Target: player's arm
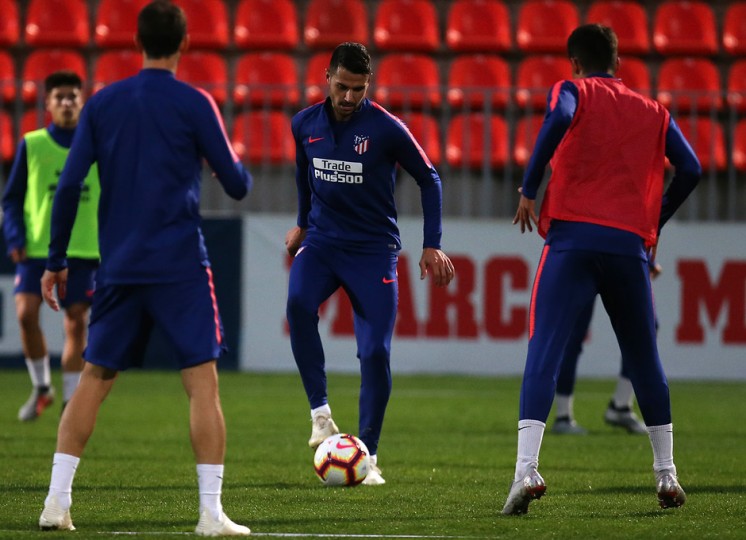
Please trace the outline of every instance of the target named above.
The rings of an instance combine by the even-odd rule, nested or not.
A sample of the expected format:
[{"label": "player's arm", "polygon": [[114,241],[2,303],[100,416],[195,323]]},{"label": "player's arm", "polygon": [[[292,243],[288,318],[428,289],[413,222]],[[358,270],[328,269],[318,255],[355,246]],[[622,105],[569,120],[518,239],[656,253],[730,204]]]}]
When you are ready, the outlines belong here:
[{"label": "player's arm", "polygon": [[251,189],[253,182],[252,176],[244,166],[230,144],[220,113],[214,100],[207,92],[197,89],[204,99],[195,99],[194,114],[195,128],[201,153],[206,159],[227,195],[237,200],[243,199]]},{"label": "player's arm", "polygon": [[285,245],[288,252],[291,256],[295,256],[302,243],[305,238],[308,225],[308,217],[311,207],[311,192],[308,175],[309,164],[302,141],[303,139],[299,132],[298,117],[294,117],[291,126],[296,148],[296,180],[298,204],[298,209],[296,225],[287,232],[285,238]]},{"label": "player's arm", "polygon": [[9,255],[15,264],[25,259],[26,234],[24,216],[24,207],[27,188],[28,176],[27,153],[25,139],[22,139],[17,148],[14,160],[4,192],[2,201],[3,215],[3,231]]},{"label": "player's arm", "polygon": [[658,228],[659,232],[696,186],[701,177],[702,171],[700,163],[695,153],[672,117],[671,116],[666,135],[666,141],[665,154],[675,169],[673,178],[662,198],[662,205]]},{"label": "player's arm", "polygon": [[570,81],[558,81],[552,88],[547,97],[547,107],[544,119],[537,136],[533,151],[526,169],[520,190],[521,196],[513,224],[520,223],[522,233],[526,230],[532,231],[532,222],[535,226],[538,222],[535,210],[535,201],[537,193],[543,179],[546,167],[571,124],[578,104],[578,96],[577,87]]},{"label": "player's arm", "polygon": [[420,189],[423,212],[423,249],[419,264],[421,274],[419,279],[424,279],[430,273],[436,286],[443,287],[447,286],[455,275],[455,269],[449,257],[441,250],[442,224],[442,185],[439,175],[422,148],[406,127],[401,122],[397,120],[395,135],[392,139],[397,162],[414,178]]},{"label": "player's arm", "polygon": [[65,299],[68,273],[66,255],[84,182],[91,166],[96,161],[93,139],[92,112],[94,108],[93,101],[89,101],[83,108],[70,150],[58,182],[53,201],[50,229],[50,242],[46,268],[41,280],[41,290],[44,301],[55,311],[59,311],[60,306],[54,294],[55,288],[59,299]]}]

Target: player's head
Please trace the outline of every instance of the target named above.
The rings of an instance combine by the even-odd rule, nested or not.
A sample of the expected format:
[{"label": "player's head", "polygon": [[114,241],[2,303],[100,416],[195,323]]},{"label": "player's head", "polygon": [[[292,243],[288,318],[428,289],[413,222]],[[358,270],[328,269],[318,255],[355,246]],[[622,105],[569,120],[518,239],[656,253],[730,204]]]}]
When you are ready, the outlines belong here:
[{"label": "player's head", "polygon": [[569,37],[567,43],[568,55],[573,67],[574,75],[583,76],[593,73],[607,73],[614,74],[618,67],[618,39],[614,31],[609,27],[595,23],[583,25],[575,29]]},{"label": "player's head", "polygon": [[187,27],[186,16],[180,7],[167,0],[156,0],[145,6],[138,15],[136,41],[138,45],[144,51],[147,58],[155,60],[169,57],[180,51],[187,37]]},{"label": "player's head", "polygon": [[329,94],[335,118],[339,121],[349,120],[367,94],[372,72],[370,55],[363,44],[351,42],[346,42],[337,46],[332,54],[327,72],[327,81],[329,85]]},{"label": "player's head", "polygon": [[81,77],[75,72],[67,70],[62,70],[49,74],[45,80],[45,100],[46,110],[50,113],[53,124],[63,128],[73,128],[77,125],[84,102]]}]

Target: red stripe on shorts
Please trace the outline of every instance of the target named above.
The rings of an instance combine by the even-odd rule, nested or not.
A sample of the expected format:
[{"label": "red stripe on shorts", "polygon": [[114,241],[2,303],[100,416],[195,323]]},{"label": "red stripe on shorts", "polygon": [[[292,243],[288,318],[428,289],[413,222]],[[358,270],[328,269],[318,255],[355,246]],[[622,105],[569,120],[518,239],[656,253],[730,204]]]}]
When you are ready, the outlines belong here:
[{"label": "red stripe on shorts", "polygon": [[214,315],[214,319],[216,338],[218,344],[222,344],[222,338],[220,330],[219,314],[218,309],[217,302],[213,280],[213,275],[210,267],[206,267],[206,271],[208,276],[208,281],[212,303]]},{"label": "red stripe on shorts", "polygon": [[529,317],[529,340],[531,339],[534,333],[535,323],[535,300],[545,260],[549,250],[550,245],[545,245],[542,252],[533,287],[531,297]]}]

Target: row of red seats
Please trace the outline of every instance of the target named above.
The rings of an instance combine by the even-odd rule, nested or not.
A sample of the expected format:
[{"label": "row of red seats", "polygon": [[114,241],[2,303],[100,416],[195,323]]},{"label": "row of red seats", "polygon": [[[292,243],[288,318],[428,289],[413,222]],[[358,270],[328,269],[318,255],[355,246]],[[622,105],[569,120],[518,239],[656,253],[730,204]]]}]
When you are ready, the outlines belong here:
[{"label": "row of red seats", "polygon": [[[441,41],[439,15],[433,0],[382,0],[376,4],[371,18],[364,0],[310,0],[304,14],[304,22],[300,31],[298,3],[291,0],[239,0],[232,19],[225,0],[177,0],[188,15],[192,47],[225,49],[231,42],[238,48],[293,49],[302,42],[310,48],[330,48],[343,41],[352,40],[370,44],[383,51],[399,50],[433,52],[443,45],[453,51],[506,52],[514,47],[525,53],[564,52],[567,34],[582,21],[577,3],[567,0],[524,0],[518,7],[513,38],[510,9],[503,0],[453,0],[444,19],[444,37]],[[729,55],[746,54],[746,2],[734,2],[728,6],[722,21],[723,33],[719,37],[714,9],[708,2],[668,0],[659,4],[650,23],[647,9],[637,1],[601,0],[591,4],[584,17],[585,22],[599,22],[612,26],[618,32],[622,53],[645,54],[654,51],[664,55],[713,55],[721,48]],[[19,2],[12,0],[0,0],[0,46],[19,44],[21,36],[27,46],[86,46],[90,43],[89,0],[28,0],[24,28],[20,29]],[[95,14],[93,42],[98,47],[130,47],[136,24],[136,13],[149,0],[101,0]],[[374,21],[369,33],[369,18]]]},{"label": "row of red seats", "polygon": [[[392,53],[381,58],[376,67],[373,98],[385,105],[395,108],[437,108],[442,106],[441,83],[445,81],[447,89],[445,99],[451,107],[483,108],[487,97],[492,108],[505,109],[512,97],[519,107],[543,111],[548,88],[557,81],[569,77],[569,64],[564,57],[550,55],[528,56],[518,64],[514,79],[508,62],[501,57],[476,54],[458,55],[449,65],[447,74],[442,78],[437,62],[429,55],[410,53]],[[238,58],[233,79],[229,77],[225,56],[212,52],[198,52],[185,54],[179,65],[179,77],[194,84],[206,86],[221,106],[230,99],[237,106],[274,107],[298,107],[304,97],[306,103],[319,102],[325,95],[325,71],[328,64],[328,52],[316,53],[305,65],[305,96],[301,96],[298,64],[292,55],[273,52],[248,53]],[[677,112],[720,110],[726,107],[746,112],[746,59],[738,60],[729,68],[726,85],[722,84],[719,70],[710,59],[699,57],[666,59],[657,70],[656,99]],[[64,66],[81,74],[87,73],[84,57],[75,50],[36,50],[26,59],[21,76],[21,96],[24,103],[32,103],[38,98],[37,85],[51,71]],[[94,92],[107,83],[138,73],[141,57],[133,51],[108,51],[95,61],[92,78]],[[648,95],[653,95],[650,72],[646,63],[638,58],[628,58],[621,63],[618,75],[632,88]],[[15,76],[11,55],[0,52],[0,82],[4,81],[0,99],[9,104],[15,99]]]},{"label": "row of red seats", "polygon": [[[480,169],[487,163],[494,169],[501,169],[512,159],[516,165],[522,167],[526,165],[543,118],[538,114],[521,117],[517,123],[511,147],[508,124],[503,116],[468,113],[454,115],[449,121],[446,139],[442,142],[438,121],[434,116],[418,112],[407,112],[400,115],[433,162],[440,165],[444,158],[450,166]],[[295,150],[290,131],[290,116],[282,111],[262,110],[241,113],[232,120],[231,138],[236,152],[244,159],[253,164],[269,163],[278,164],[295,162]],[[722,124],[705,117],[692,116],[679,119],[679,125],[700,159],[705,172],[713,168],[721,172],[728,168],[727,152]],[[734,128],[732,163],[739,171],[746,171],[746,119],[741,119]],[[5,161],[11,160],[14,152],[11,121],[7,113],[0,111],[0,153]],[[21,121],[21,133],[36,129],[49,121],[35,109],[25,113]],[[442,149],[445,144],[445,157]]]}]

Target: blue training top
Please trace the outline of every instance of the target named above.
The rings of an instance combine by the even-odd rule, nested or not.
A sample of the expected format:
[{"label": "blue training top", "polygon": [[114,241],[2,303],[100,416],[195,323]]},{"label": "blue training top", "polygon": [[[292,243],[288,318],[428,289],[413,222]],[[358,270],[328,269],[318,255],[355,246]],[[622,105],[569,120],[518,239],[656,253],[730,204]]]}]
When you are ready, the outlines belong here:
[{"label": "blue training top", "polygon": [[[546,167],[572,122],[578,103],[577,87],[569,80],[561,84],[556,101],[552,104],[552,91],[548,95],[546,116],[537,136],[533,152],[523,178],[522,192],[528,199],[535,199]],[[642,238],[630,232],[589,223],[554,220],[547,236],[547,242],[559,249],[584,249],[624,255],[636,255],[646,259]],[[675,169],[675,174],[662,199],[662,207],[659,222],[659,231],[696,185],[701,175],[701,167],[698,159],[671,116],[666,136],[665,154]],[[593,77],[613,77],[608,74],[594,72]]]},{"label": "blue training top", "polygon": [[324,101],[301,111],[292,118],[292,130],[296,145],[296,181],[298,189],[298,227],[307,228],[307,239],[332,242],[337,246],[368,251],[383,249],[400,250],[401,246],[394,195],[396,179],[396,163],[400,164],[415,180],[420,188],[424,217],[424,247],[440,249],[442,196],[440,176],[403,122],[376,103],[365,99],[349,121],[339,123],[334,119],[330,101]]},{"label": "blue training top", "polygon": [[199,200],[203,156],[212,168],[227,194],[235,199],[242,199],[251,188],[252,179],[230,147],[215,103],[206,93],[176,79],[171,71],[160,69],[143,69],[139,74],[106,87],[91,97],[84,107],[66,164],[60,178],[53,205],[50,248],[47,268],[56,272],[66,266],[65,256],[84,178],[93,162],[98,162],[101,190],[99,209],[99,241],[101,265],[97,275],[97,286],[112,284],[173,282],[197,277],[209,263],[200,227]]}]

